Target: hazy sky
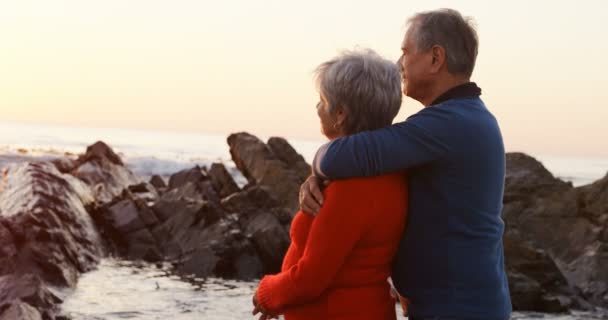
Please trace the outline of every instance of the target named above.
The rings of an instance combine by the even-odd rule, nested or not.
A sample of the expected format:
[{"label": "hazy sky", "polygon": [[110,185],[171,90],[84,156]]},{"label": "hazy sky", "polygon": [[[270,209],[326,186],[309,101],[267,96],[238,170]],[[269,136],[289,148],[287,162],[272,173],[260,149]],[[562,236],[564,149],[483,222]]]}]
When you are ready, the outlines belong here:
[{"label": "hazy sky", "polygon": [[[499,120],[508,150],[572,156],[608,156],[608,36],[608,0],[553,1],[370,1],[344,1],[318,0],[296,1],[226,0],[222,1],[140,0],[96,0],[55,1],[0,0],[0,120],[21,122],[102,127],[119,127],[223,133],[246,130],[259,135],[278,135],[295,138],[321,139],[315,108],[317,96],[311,73],[318,64],[334,56],[342,49],[368,47],[391,59],[398,59],[407,18],[416,12],[444,7],[454,8],[476,19],[480,41],[480,51],[473,79],[483,88],[483,99]],[[397,122],[422,108],[418,102],[406,98]]]}]

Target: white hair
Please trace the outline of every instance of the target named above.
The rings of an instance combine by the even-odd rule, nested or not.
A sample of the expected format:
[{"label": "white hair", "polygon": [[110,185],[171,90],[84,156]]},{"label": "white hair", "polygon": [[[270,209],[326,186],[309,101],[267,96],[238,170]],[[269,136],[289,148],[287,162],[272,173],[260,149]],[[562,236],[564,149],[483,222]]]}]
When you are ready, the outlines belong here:
[{"label": "white hair", "polygon": [[437,44],[445,49],[448,71],[453,74],[457,74],[470,77],[475,66],[476,59],[478,52],[478,38],[472,18],[468,17],[463,17],[458,11],[451,9],[441,9],[419,13],[409,19],[411,36],[414,36],[414,41],[417,51],[422,52],[430,49]]},{"label": "white hair", "polygon": [[402,99],[401,78],[398,66],[393,62],[383,58],[370,49],[359,49],[352,51],[345,51],[335,58],[321,64],[316,70],[316,76],[318,89],[328,100],[330,112],[334,112],[337,106],[344,108],[348,115],[345,121],[344,129],[347,134],[351,134],[362,131],[375,129],[390,125],[400,109]]}]

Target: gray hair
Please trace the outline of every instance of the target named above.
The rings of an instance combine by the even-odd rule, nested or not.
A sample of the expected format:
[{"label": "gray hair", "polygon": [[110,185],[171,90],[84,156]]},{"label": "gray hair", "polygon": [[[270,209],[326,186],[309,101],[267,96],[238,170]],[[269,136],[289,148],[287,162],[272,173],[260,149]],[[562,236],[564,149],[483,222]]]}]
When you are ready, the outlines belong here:
[{"label": "gray hair", "polygon": [[476,59],[478,52],[478,37],[474,25],[473,19],[469,17],[463,17],[458,11],[451,9],[441,9],[437,10],[419,13],[409,19],[408,23],[411,25],[415,42],[416,49],[418,52],[430,50],[434,45],[438,45],[444,48],[446,52],[447,69],[450,73],[470,77],[475,66]]},{"label": "gray hair", "polygon": [[380,56],[370,49],[360,49],[353,51],[346,51],[335,58],[323,63],[315,70],[318,89],[328,100],[330,112],[335,112],[335,108],[339,106],[345,109],[347,116],[343,128],[346,134],[351,134],[362,131],[375,129],[390,125],[400,109],[402,99],[400,71],[395,63]]}]

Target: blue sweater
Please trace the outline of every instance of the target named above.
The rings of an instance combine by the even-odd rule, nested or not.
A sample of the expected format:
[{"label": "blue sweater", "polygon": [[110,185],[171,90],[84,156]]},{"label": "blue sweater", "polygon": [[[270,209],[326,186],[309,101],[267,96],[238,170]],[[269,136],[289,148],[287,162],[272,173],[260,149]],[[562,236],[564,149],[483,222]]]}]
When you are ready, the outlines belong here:
[{"label": "blue sweater", "polygon": [[410,189],[409,221],[402,237],[392,273],[393,282],[400,293],[411,300],[410,316],[419,317],[440,316],[461,319],[503,320],[510,318],[511,304],[505,270],[502,240],[504,224],[501,218],[505,171],[505,152],[501,133],[496,120],[478,96],[451,99],[423,109],[403,122],[377,130],[363,132],[333,141],[320,149],[314,162],[319,175],[335,179],[359,176],[372,176],[407,169]]}]

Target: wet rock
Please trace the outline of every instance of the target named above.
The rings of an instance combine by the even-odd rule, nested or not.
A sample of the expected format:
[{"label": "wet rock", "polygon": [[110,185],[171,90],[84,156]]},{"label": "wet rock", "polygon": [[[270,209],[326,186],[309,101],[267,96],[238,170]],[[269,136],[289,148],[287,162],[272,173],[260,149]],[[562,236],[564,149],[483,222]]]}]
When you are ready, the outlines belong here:
[{"label": "wet rock", "polygon": [[289,235],[285,230],[276,216],[270,213],[261,213],[252,218],[247,227],[246,232],[247,237],[251,238],[262,260],[265,264],[267,272],[275,273],[280,271],[283,258],[289,246],[290,240]]},{"label": "wet rock", "polygon": [[300,182],[304,182],[312,173],[311,167],[300,154],[298,154],[294,148],[283,138],[279,137],[271,137],[267,143],[273,153],[291,169],[297,173],[300,179]]},{"label": "wet rock", "polygon": [[46,288],[46,287],[39,277],[32,274],[24,274],[22,275],[10,275],[0,276],[0,306],[13,303],[13,302],[22,301],[40,310],[54,310],[58,304],[63,301]]},{"label": "wet rock", "polygon": [[76,160],[64,157],[62,157],[51,160],[51,163],[54,164],[57,169],[62,173],[69,173],[75,168],[77,164]]},{"label": "wet rock", "polygon": [[236,223],[227,219],[223,219],[206,228],[200,233],[191,235],[201,246],[191,252],[184,255],[184,262],[179,268],[180,273],[193,274],[200,277],[216,276],[226,278],[249,280],[261,277],[264,273],[264,267],[252,243],[244,236]]},{"label": "wet rock", "polygon": [[213,186],[221,198],[223,198],[232,194],[241,191],[237,185],[232,177],[226,169],[224,165],[220,163],[213,163],[210,168],[208,173],[211,180]]},{"label": "wet rock", "polygon": [[[563,309],[568,302],[573,300],[579,304],[583,304],[579,300],[586,300],[600,306],[608,306],[608,301],[604,301],[603,297],[608,290],[608,250],[602,236],[606,226],[601,218],[607,206],[604,195],[608,194],[607,187],[608,183],[602,180],[588,186],[574,188],[569,184],[553,177],[539,162],[528,156],[517,153],[507,155],[507,171],[503,212],[507,233],[516,232],[522,241],[530,244],[533,248],[545,251],[554,262],[574,293],[569,295],[562,292],[553,292],[541,283],[546,291],[544,302],[538,303],[537,307],[549,312],[556,309]],[[514,258],[514,254],[506,258],[507,266]],[[570,299],[554,298],[566,295]]]},{"label": "wet rock", "polygon": [[297,173],[275,155],[268,146],[256,137],[247,133],[237,133],[229,136],[227,140],[230,147],[230,151],[233,161],[249,182],[267,189],[274,198],[281,203],[281,207],[287,207],[295,213],[299,207],[298,198],[299,189],[301,180]]},{"label": "wet rock", "polygon": [[203,174],[203,170],[199,166],[195,166],[195,167],[188,169],[183,170],[176,173],[170,176],[169,180],[168,189],[170,190],[184,186],[187,183],[191,183],[196,186],[200,181],[204,181],[208,179],[207,175]]},{"label": "wet rock", "polygon": [[126,254],[125,254],[128,259],[136,260],[139,259],[150,262],[160,261],[162,259],[162,255],[160,251],[156,240],[148,229],[140,229],[140,230],[130,233],[125,236],[125,240],[127,244]]},{"label": "wet rock", "polygon": [[0,319],[13,320],[43,320],[42,316],[39,311],[28,304],[23,302],[19,300],[16,300],[9,304],[3,312],[1,307],[0,310]]},{"label": "wet rock", "polygon": [[213,184],[206,172],[198,166],[195,166],[194,168],[183,170],[172,175],[169,180],[168,192],[170,192],[176,189],[180,189],[184,188],[189,184],[193,185],[196,189],[192,190],[202,199],[219,203],[220,197],[213,186]]},{"label": "wet rock", "polygon": [[114,204],[107,209],[106,219],[113,229],[123,234],[142,229],[146,226],[139,215],[139,210],[133,201],[125,199]]},{"label": "wet rock", "polygon": [[139,184],[140,180],[134,173],[124,166],[122,161],[112,150],[109,146],[102,142],[98,142],[87,148],[87,152],[79,157],[77,161],[77,165],[71,172],[74,176],[80,179],[90,186],[97,202],[102,203],[111,202],[114,198],[122,193],[124,189],[131,185]]},{"label": "wet rock", "polygon": [[167,188],[167,186],[164,180],[161,176],[157,175],[153,175],[150,180],[149,182],[158,190],[165,189]]},{"label": "wet rock", "polygon": [[524,241],[514,232],[508,232],[503,239],[505,258],[512,304],[515,310],[522,310],[552,312],[562,312],[574,307],[584,307],[582,303],[573,300],[555,299],[556,296],[577,296],[578,294],[569,284],[551,257],[545,252],[532,246]]},{"label": "wet rock", "polygon": [[87,147],[85,154],[79,157],[78,162],[81,163],[93,161],[108,161],[112,163],[117,165],[124,166],[124,164],[118,155],[105,143],[101,141],[98,141],[91,145]]},{"label": "wet rock", "polygon": [[159,198],[159,194],[156,188],[152,184],[145,182],[134,185],[128,186],[127,190],[131,193],[130,196],[132,198],[136,198],[151,204],[155,202]]},{"label": "wet rock", "polygon": [[177,213],[182,212],[188,212],[190,215],[197,211],[201,208],[204,201],[202,196],[193,183],[189,182],[178,188],[176,188],[166,193],[152,206],[152,210],[156,213],[157,217],[162,221],[166,221]]},{"label": "wet rock", "polygon": [[262,187],[257,186],[253,186],[222,199],[221,204],[226,211],[232,213],[237,213],[242,216],[245,216],[257,211],[276,207],[280,204],[276,199],[272,197],[268,191]]},{"label": "wet rock", "polygon": [[74,286],[79,273],[91,270],[96,264],[101,253],[100,240],[83,202],[91,201],[90,190],[75,178],[60,173],[53,164],[41,162],[42,163],[21,163],[10,166],[4,178],[0,183],[0,187],[3,191],[0,195],[0,225],[2,225],[2,249],[15,255],[2,258],[7,265],[13,265],[15,269],[22,273],[28,272],[38,275],[47,282],[60,286]]}]

